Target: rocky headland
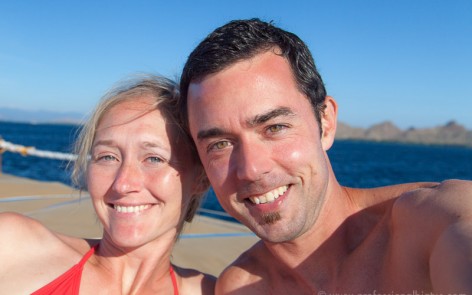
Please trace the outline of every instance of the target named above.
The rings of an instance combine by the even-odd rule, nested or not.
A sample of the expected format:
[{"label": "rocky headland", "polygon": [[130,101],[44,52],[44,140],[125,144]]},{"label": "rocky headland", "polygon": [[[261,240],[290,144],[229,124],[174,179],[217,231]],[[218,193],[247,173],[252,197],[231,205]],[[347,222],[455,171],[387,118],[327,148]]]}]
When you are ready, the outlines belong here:
[{"label": "rocky headland", "polygon": [[472,130],[468,130],[463,126],[452,120],[444,125],[430,128],[410,128],[403,130],[399,128],[391,122],[387,121],[372,126],[368,128],[364,128],[352,127],[346,123],[338,122],[337,128],[336,139],[346,140],[384,141],[434,145],[455,145],[472,147]]}]

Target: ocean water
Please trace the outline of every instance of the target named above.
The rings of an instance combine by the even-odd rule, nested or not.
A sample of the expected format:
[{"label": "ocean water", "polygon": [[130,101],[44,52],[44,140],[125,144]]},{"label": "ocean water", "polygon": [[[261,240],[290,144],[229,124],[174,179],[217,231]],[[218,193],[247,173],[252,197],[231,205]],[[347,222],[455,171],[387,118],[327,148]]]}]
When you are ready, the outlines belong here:
[{"label": "ocean water", "polygon": [[[338,181],[343,185],[353,187],[374,187],[407,182],[424,181],[439,181],[452,178],[472,180],[472,149],[463,147],[414,145],[408,144],[365,142],[357,141],[336,141],[328,153]],[[72,152],[72,145],[76,136],[78,126],[72,125],[35,124],[0,122],[0,135],[4,140],[17,144],[34,147],[37,149],[68,153]],[[23,156],[17,153],[5,152],[2,156],[2,172],[9,174],[44,181],[58,181],[70,185],[70,171],[67,167],[67,161],[47,159],[31,156]],[[203,201],[202,208],[223,212],[211,190]]]}]

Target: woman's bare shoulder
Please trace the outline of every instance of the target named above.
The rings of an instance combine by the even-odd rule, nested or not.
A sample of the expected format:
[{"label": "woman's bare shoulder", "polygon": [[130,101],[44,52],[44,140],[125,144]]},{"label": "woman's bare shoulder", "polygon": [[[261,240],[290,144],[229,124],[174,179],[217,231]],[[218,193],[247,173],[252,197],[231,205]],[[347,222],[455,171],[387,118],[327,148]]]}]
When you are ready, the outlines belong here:
[{"label": "woman's bare shoulder", "polygon": [[[9,213],[0,213],[0,262],[0,283],[2,290],[9,294],[27,293],[40,287],[73,265],[80,256],[79,252],[61,239],[61,236],[50,230],[38,221],[20,214],[7,212]],[[74,238],[68,238],[71,242]]]},{"label": "woman's bare shoulder", "polygon": [[0,247],[3,253],[11,249],[12,250],[18,251],[25,247],[29,249],[36,247],[41,248],[35,242],[48,241],[51,237],[52,232],[50,231],[38,221],[18,213],[10,212],[0,213]]},{"label": "woman's bare shoulder", "polygon": [[[48,243],[54,243],[75,249],[80,253],[85,253],[92,245],[96,244],[100,240],[87,240],[80,238],[70,236],[53,231],[37,220],[15,212],[5,212],[0,214],[0,242],[1,249],[6,249],[9,247],[18,249],[17,248],[22,245],[28,246],[29,249],[35,246],[37,241],[41,242],[41,244]],[[44,248],[40,244],[38,248]]]},{"label": "woman's bare shoulder", "polygon": [[69,236],[52,231],[40,222],[34,219],[18,213],[8,212],[4,213],[0,213],[0,255],[3,266],[8,261],[12,261],[16,264],[24,260],[29,261],[33,259],[38,260],[38,257],[49,257],[52,255],[59,256],[63,255],[74,256],[74,251],[76,255],[81,256],[90,249],[90,245],[94,243],[93,241],[87,241],[83,239]]}]

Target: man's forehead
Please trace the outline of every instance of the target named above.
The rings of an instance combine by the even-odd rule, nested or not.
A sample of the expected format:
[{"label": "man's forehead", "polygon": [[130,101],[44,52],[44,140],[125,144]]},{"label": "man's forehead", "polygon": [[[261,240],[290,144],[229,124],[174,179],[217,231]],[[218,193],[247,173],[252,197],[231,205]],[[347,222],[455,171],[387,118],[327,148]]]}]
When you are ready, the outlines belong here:
[{"label": "man's forehead", "polygon": [[285,58],[270,52],[256,56],[252,59],[236,64],[221,71],[191,82],[188,87],[187,106],[191,125],[209,123],[208,128],[219,127],[214,124],[237,120],[240,124],[244,122],[255,122],[273,110],[283,107],[294,110],[299,102],[297,98],[308,100],[299,89],[293,78],[292,71]]}]

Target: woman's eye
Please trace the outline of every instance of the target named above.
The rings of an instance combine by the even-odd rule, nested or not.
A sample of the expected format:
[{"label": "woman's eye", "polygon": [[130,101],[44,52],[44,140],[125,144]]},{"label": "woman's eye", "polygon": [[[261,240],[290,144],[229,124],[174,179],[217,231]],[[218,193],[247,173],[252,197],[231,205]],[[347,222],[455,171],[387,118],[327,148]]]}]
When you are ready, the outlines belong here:
[{"label": "woman's eye", "polygon": [[98,156],[96,157],[97,161],[113,161],[117,159],[114,156],[110,155],[101,155],[103,156]]},{"label": "woman's eye", "polygon": [[148,162],[153,163],[160,163],[164,162],[162,158],[155,156],[151,157],[148,157],[147,160]]}]

